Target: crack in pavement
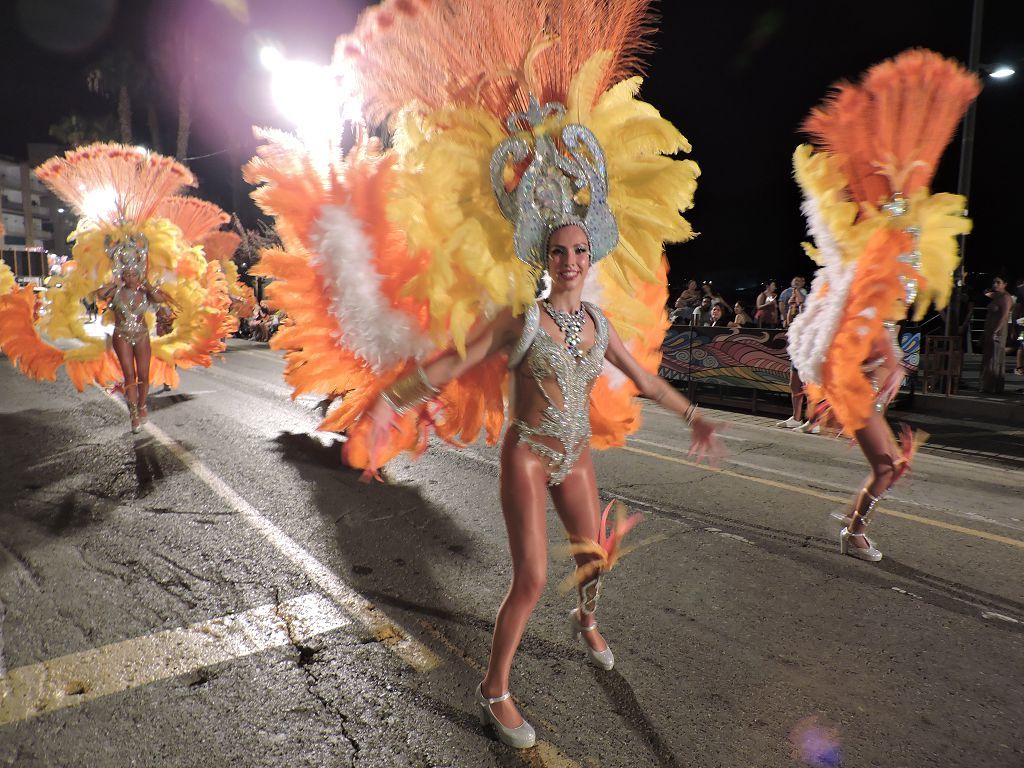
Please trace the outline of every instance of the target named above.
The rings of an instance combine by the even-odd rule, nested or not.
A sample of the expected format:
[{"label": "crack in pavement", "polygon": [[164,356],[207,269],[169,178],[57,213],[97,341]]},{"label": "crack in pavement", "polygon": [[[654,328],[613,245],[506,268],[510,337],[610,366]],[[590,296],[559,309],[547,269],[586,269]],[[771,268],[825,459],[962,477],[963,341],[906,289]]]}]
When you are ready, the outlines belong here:
[{"label": "crack in pavement", "polygon": [[320,649],[303,642],[294,632],[293,617],[283,610],[279,590],[275,585],[272,589],[274,597],[275,614],[284,626],[290,644],[297,652],[296,665],[306,678],[306,689],[310,696],[317,701],[325,712],[335,715],[339,720],[339,730],[352,749],[350,764],[351,768],[356,768],[361,749],[359,742],[348,731],[347,724],[350,718],[339,706],[318,692],[321,679],[314,671],[315,665],[322,662],[316,658]]}]

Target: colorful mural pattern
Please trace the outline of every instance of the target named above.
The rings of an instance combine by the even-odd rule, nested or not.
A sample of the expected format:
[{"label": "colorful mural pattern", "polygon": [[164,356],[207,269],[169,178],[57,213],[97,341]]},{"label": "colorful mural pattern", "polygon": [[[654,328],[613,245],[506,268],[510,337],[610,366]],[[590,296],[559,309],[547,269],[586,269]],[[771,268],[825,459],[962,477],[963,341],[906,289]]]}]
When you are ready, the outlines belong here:
[{"label": "colorful mural pattern", "polygon": [[[784,329],[744,329],[674,325],[669,330],[662,346],[663,356],[659,371],[661,377],[674,381],[721,385],[784,393],[788,393],[790,361],[786,350],[787,334]],[[920,364],[921,333],[901,333],[900,343],[905,355],[904,364],[911,375],[916,373]]]}]

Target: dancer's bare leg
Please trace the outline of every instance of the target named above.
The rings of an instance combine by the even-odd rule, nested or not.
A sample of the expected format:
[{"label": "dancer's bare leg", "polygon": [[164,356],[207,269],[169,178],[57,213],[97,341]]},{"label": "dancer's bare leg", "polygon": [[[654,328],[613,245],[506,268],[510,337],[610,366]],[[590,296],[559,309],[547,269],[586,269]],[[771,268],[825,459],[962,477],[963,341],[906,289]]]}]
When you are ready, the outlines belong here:
[{"label": "dancer's bare leg", "polygon": [[147,335],[141,338],[134,346],[134,353],[137,387],[137,393],[140,418],[144,419],[148,416],[147,403],[151,354],[151,338]]},{"label": "dancer's bare leg", "polygon": [[138,414],[138,390],[136,384],[137,378],[133,346],[128,340],[118,334],[114,334],[112,340],[112,346],[121,368],[124,378],[125,399],[128,404],[131,418],[131,425],[133,429],[139,425]]},{"label": "dancer's bare leg", "polygon": [[[878,498],[893,484],[895,478],[896,464],[899,452],[892,432],[882,413],[873,413],[863,428],[855,432],[855,438],[869,464],[870,471],[844,522],[850,529],[851,533],[858,534],[864,531],[865,523],[862,515],[871,507],[871,499],[867,494]],[[854,536],[849,541],[862,549],[869,546],[862,536]]]},{"label": "dancer's bare leg", "polygon": [[[560,518],[571,540],[598,539],[601,512],[596,479],[589,447],[582,454],[566,479],[560,485],[551,488],[551,495]],[[598,630],[581,633],[593,650],[604,651],[608,646]],[[577,608],[576,617],[582,626],[591,626],[596,623],[595,613],[585,613]],[[589,555],[576,555],[577,566],[582,566],[594,558]]]},{"label": "dancer's bare leg", "polygon": [[[547,572],[547,531],[546,518],[547,496],[546,488],[547,474],[541,459],[513,436],[506,436],[501,458],[500,493],[512,560],[513,576],[509,590],[497,614],[488,668],[481,686],[482,695],[491,698],[499,696],[509,689],[509,678],[513,659],[529,619],[545,587]],[[523,721],[512,699],[491,705],[491,711],[508,728],[517,728]]]},{"label": "dancer's bare leg", "polygon": [[804,386],[797,370],[791,367],[790,371],[789,384],[791,393],[792,419],[802,422],[804,421],[804,407],[805,399]]}]

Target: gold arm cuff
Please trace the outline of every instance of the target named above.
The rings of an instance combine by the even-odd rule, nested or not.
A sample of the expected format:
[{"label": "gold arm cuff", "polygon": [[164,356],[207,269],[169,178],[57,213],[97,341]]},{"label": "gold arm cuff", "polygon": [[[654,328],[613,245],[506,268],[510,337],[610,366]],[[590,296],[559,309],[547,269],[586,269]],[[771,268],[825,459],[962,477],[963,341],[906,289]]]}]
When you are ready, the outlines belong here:
[{"label": "gold arm cuff", "polygon": [[411,374],[397,381],[390,387],[382,393],[382,397],[396,413],[402,414],[436,397],[441,392],[430,383],[422,367],[417,366],[416,370]]}]

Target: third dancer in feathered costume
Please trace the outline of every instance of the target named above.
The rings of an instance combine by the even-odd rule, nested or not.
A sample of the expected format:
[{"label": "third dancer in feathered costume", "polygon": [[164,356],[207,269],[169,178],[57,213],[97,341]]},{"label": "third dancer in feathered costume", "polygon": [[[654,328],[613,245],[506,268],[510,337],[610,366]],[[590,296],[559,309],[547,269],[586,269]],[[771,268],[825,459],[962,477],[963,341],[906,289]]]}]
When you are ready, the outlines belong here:
[{"label": "third dancer in feathered costume", "polygon": [[956,237],[970,230],[970,221],[964,215],[966,201],[960,196],[928,192],[940,157],[966,108],[981,89],[978,79],[955,62],[925,50],[911,50],[870,69],[859,84],[841,83],[825,104],[814,110],[803,125],[815,144],[798,146],[794,159],[796,176],[805,196],[803,207],[815,245],[808,252],[820,265],[805,309],[789,331],[789,352],[813,398],[826,400],[837,423],[856,439],[870,465],[870,474],[845,516],[839,536],[841,552],[869,561],[880,561],[882,554],[863,532],[880,497],[907,471],[917,441],[906,428],[898,446],[883,413],[905,377],[895,324],[906,317],[911,306],[919,319],[932,303],[942,308],[948,301],[958,257]]}]

